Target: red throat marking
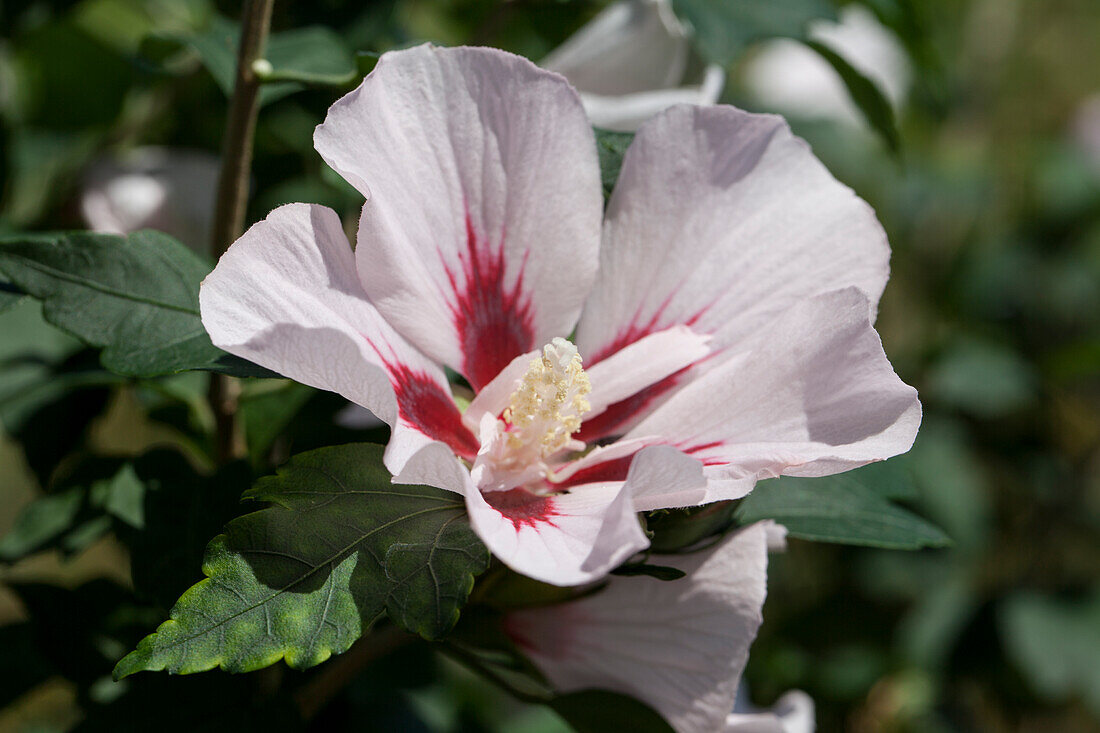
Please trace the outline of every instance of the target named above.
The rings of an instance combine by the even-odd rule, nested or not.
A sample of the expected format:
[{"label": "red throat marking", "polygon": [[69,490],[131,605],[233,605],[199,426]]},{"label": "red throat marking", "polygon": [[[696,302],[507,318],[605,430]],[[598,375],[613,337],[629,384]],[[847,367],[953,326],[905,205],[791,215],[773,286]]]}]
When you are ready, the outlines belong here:
[{"label": "red throat marking", "polygon": [[463,372],[473,388],[479,390],[495,377],[513,358],[534,348],[531,304],[529,298],[522,290],[526,255],[521,265],[517,279],[509,290],[505,286],[504,237],[494,251],[478,240],[468,213],[466,219],[466,253],[459,253],[463,273],[457,274],[445,266],[447,276],[455,296],[451,309],[460,338],[464,361]]},{"label": "red throat marking", "polygon": [[461,415],[453,399],[441,389],[437,383],[422,372],[415,372],[403,365],[387,365],[397,398],[400,417],[430,438],[444,442],[454,450],[457,455],[472,461],[480,447],[479,442],[472,432],[463,424]]},{"label": "red throat marking", "polygon": [[554,505],[552,497],[536,495],[522,488],[515,488],[507,491],[493,491],[483,492],[482,496],[489,505],[512,523],[517,532],[525,526],[535,528],[541,523],[555,526],[551,518],[559,515]]}]

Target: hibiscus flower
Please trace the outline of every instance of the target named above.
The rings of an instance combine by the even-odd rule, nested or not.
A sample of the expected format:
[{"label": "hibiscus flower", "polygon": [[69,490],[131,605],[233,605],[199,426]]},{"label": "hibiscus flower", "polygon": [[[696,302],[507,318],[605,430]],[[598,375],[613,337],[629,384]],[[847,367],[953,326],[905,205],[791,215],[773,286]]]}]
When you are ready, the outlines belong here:
[{"label": "hibiscus flower", "polygon": [[[762,477],[826,475],[907,451],[921,419],[916,393],[894,374],[871,322],[888,274],[889,244],[869,207],[833,178],[779,117],[749,114],[730,107],[673,107],[642,125],[627,153],[605,214],[596,147],[580,99],[564,78],[509,53],[488,49],[423,46],[385,54],[360,87],[334,104],[314,138],[322,158],[366,197],[353,252],[335,212],[321,206],[294,203],[275,210],[235,242],[201,286],[202,321],[219,347],[315,388],[331,390],[375,413],[393,429],[384,459],[396,481],[441,487],[464,494],[472,525],[494,554],[513,569],[543,581],[567,586],[597,579],[648,544],[635,512],[740,498]],[[464,411],[456,399],[445,366],[463,377],[473,397]]]}]

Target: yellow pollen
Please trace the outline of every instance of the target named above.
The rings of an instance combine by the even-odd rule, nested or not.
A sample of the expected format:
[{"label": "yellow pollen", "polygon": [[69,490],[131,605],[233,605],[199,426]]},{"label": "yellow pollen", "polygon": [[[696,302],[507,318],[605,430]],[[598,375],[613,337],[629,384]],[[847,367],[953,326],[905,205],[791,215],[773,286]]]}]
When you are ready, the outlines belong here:
[{"label": "yellow pollen", "polygon": [[590,381],[582,366],[582,360],[574,345],[562,338],[556,338],[544,347],[542,357],[532,361],[520,384],[513,393],[502,417],[508,425],[508,447],[514,450],[535,449],[539,458],[546,458],[568,446],[572,435],[580,429],[582,416],[591,409],[587,396],[591,391]]}]

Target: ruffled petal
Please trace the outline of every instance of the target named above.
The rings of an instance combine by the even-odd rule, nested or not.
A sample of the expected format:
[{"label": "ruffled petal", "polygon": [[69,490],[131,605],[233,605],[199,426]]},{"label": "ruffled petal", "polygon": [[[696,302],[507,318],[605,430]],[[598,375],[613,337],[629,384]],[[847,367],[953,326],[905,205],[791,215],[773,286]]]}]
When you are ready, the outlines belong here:
[{"label": "ruffled petal", "polygon": [[745,350],[686,386],[625,437],[673,445],[703,462],[710,484],[706,501],[738,497],[757,480],[781,475],[820,476],[840,472],[907,451],[913,443],[922,415],[916,392],[897,377],[870,322],[867,299],[860,291],[850,288],[800,302],[767,327]]},{"label": "ruffled petal", "polygon": [[406,342],[368,302],[357,277],[352,251],[343,233],[338,215],[323,206],[291,204],[272,211],[266,219],[254,225],[226,252],[200,289],[201,318],[215,345],[309,386],[332,391],[368,409],[394,429],[386,454],[386,466],[398,475],[412,454],[439,440],[460,456],[472,457],[479,450],[476,438],[463,424],[442,369]]},{"label": "ruffled petal", "polygon": [[369,298],[395,328],[432,358],[455,367],[479,390],[515,357],[572,330],[597,268],[602,199],[594,138],[577,95],[562,77],[511,54],[488,48],[437,48],[427,45],[385,54],[360,87],[334,104],[315,134],[315,146],[328,163],[366,196],[356,253],[360,277]]},{"label": "ruffled petal", "polygon": [[[714,337],[711,347],[718,351],[742,342],[796,302],[826,292],[854,285],[866,293],[874,307],[888,278],[889,245],[871,208],[832,176],[780,117],[745,113],[729,106],[679,107],[664,111],[642,126],[628,150],[605,219],[599,274],[576,333],[578,346],[591,365],[654,332],[681,324]],[[606,427],[606,434],[620,433],[686,381],[682,379],[651,387],[648,399],[636,398],[628,411],[618,408],[620,425]]]},{"label": "ruffled petal", "polygon": [[578,585],[598,580],[633,554],[648,547],[648,543],[621,482],[582,485],[566,493],[538,497],[523,489],[487,492],[467,491],[467,506],[474,529],[494,554],[513,570],[543,582],[561,586]]},{"label": "ruffled petal", "polygon": [[759,523],[732,534],[709,551],[687,555],[660,555],[659,564],[673,566],[688,574],[683,578],[669,582],[646,577],[613,578],[605,589],[567,604],[521,610],[507,615],[506,630],[558,690],[604,689],[628,694],[657,709],[679,733],[712,733],[721,729],[729,712],[733,709],[738,683],[759,625],[766,591],[767,546],[765,524]]}]

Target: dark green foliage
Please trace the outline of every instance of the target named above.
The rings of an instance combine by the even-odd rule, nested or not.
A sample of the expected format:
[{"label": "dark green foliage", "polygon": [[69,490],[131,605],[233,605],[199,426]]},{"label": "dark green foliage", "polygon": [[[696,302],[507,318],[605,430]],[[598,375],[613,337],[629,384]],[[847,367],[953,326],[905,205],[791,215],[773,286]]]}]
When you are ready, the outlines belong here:
[{"label": "dark green foliage", "polygon": [[275,505],[235,520],[208,547],[202,571],[209,577],[183,595],[164,624],[118,664],[115,673],[118,678],[146,669],[186,673],[220,667],[228,671],[248,671],[267,666],[284,657],[291,667],[306,668],[344,651],[385,612],[399,626],[430,639],[438,639],[452,627],[477,575],[488,566],[488,553],[468,525],[461,497],[434,488],[393,485],[381,462],[381,447],[361,444],[322,449],[298,456],[275,475],[261,480],[245,496]]},{"label": "dark green foliage", "polygon": [[44,315],[49,322],[103,351],[100,358],[105,369],[127,376],[150,377],[191,369],[205,369],[245,376],[263,376],[271,373],[228,355],[212,345],[199,317],[198,285],[211,266],[170,236],[152,230],[137,232],[128,237],[81,232],[22,235],[0,239],[0,269],[15,285],[44,302]]}]

